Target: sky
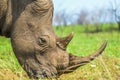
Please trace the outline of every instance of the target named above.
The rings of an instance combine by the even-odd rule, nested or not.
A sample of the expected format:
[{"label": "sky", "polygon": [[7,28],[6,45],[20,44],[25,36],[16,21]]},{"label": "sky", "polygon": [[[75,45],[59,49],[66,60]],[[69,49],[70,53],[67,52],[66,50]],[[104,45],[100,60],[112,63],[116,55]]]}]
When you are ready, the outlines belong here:
[{"label": "sky", "polygon": [[78,12],[83,9],[85,10],[85,9],[89,11],[95,10],[98,9],[107,8],[111,6],[112,3],[113,7],[115,7],[114,3],[116,2],[117,6],[119,4],[120,6],[120,0],[53,0],[54,6],[54,11],[57,12],[61,10],[64,10],[68,12],[72,12],[73,13]]},{"label": "sky", "polygon": [[[90,13],[101,9],[107,9],[111,7],[113,8],[120,7],[119,4],[120,6],[120,0],[53,0],[54,8],[54,14],[58,12],[60,12],[64,11],[69,14],[73,14],[80,13],[81,10],[85,10]],[[118,12],[120,13],[120,9]],[[107,19],[105,20],[109,20],[111,19]]]},{"label": "sky", "polygon": [[83,9],[87,9],[89,12],[89,10],[98,9],[104,7],[105,9],[106,6],[104,5],[107,5],[110,0],[53,0],[55,12],[62,10],[65,10],[69,12],[71,11],[72,12],[77,12]]}]

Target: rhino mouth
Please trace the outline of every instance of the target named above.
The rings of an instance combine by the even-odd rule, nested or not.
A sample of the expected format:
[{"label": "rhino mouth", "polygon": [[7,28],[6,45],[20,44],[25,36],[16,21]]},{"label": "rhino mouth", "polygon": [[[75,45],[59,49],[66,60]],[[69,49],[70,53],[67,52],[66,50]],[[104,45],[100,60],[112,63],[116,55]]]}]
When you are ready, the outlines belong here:
[{"label": "rhino mouth", "polygon": [[38,70],[29,69],[28,74],[30,77],[31,78],[39,79],[40,78],[54,78],[58,77],[58,74],[50,71],[51,70],[46,69],[42,69]]},{"label": "rhino mouth", "polygon": [[[41,63],[33,63],[33,61],[30,65],[30,61],[28,64],[28,62],[23,65],[25,66],[23,66],[27,73],[30,78],[38,79],[41,78],[54,78],[58,77],[58,74],[55,67],[49,64],[45,65],[46,66],[39,64]],[[38,62],[37,60],[36,62]]]}]

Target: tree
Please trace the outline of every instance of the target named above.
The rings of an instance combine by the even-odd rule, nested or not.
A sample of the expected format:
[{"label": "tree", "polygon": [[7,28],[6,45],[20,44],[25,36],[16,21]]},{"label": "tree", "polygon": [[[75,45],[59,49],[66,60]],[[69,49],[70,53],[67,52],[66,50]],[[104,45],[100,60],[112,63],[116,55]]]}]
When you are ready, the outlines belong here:
[{"label": "tree", "polygon": [[62,25],[67,26],[70,21],[70,17],[68,13],[64,10],[57,12],[54,16],[54,23],[57,25]]},{"label": "tree", "polygon": [[118,29],[120,32],[120,2],[119,4],[118,0],[111,0],[110,2],[110,6],[108,10],[113,16],[112,15],[113,21],[114,19],[117,23],[118,25]]},{"label": "tree", "polygon": [[88,14],[88,12],[84,10],[81,10],[79,14],[78,13],[77,24],[88,24],[90,22],[87,20]]}]

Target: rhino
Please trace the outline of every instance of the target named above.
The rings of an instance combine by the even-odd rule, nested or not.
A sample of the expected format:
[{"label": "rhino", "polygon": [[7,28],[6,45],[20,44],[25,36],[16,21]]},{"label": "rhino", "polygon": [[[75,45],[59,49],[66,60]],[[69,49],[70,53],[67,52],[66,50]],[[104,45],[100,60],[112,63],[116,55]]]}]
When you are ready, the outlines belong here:
[{"label": "rhino", "polygon": [[19,62],[21,66],[26,72],[30,78],[55,78],[59,77],[61,74],[73,72],[75,70],[79,67],[84,65],[90,62],[100,55],[104,50],[107,44],[107,40],[105,40],[105,41],[99,49],[90,55],[88,56],[82,57],[76,56],[71,53],[67,52],[67,50],[66,50],[69,43],[72,39],[73,37],[73,33],[70,33],[68,36],[64,37],[60,37],[56,35],[54,31],[52,26],[53,12],[54,8],[53,5],[52,0],[0,0],[0,34],[1,36],[5,36],[11,39],[11,42],[14,53]]}]

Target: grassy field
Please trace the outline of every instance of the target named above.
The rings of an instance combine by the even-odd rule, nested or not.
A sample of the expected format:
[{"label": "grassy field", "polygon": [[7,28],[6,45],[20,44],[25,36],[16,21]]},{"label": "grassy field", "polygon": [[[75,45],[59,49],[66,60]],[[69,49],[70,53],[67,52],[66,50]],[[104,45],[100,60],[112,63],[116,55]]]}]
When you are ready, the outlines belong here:
[{"label": "grassy field", "polygon": [[[62,74],[58,80],[120,80],[120,32],[113,30],[114,31],[109,30],[107,26],[103,25],[106,26],[102,28],[102,32],[94,33],[93,34],[94,28],[93,26],[90,27],[90,31],[89,33],[85,33],[85,28],[79,25],[73,25],[75,26],[63,27],[55,27],[55,30],[56,34],[63,37],[67,35],[71,32],[74,32],[74,37],[70,44],[69,45],[67,51],[79,56],[85,56],[90,54],[99,48],[106,38],[108,40],[108,44],[105,50],[102,55],[97,58],[97,59],[86,65],[81,67],[73,72],[68,74]],[[20,66],[15,57],[11,47],[10,41],[11,40],[4,37],[0,37],[0,80],[29,80],[29,79],[24,71]],[[116,29],[116,26],[115,27]]]}]

